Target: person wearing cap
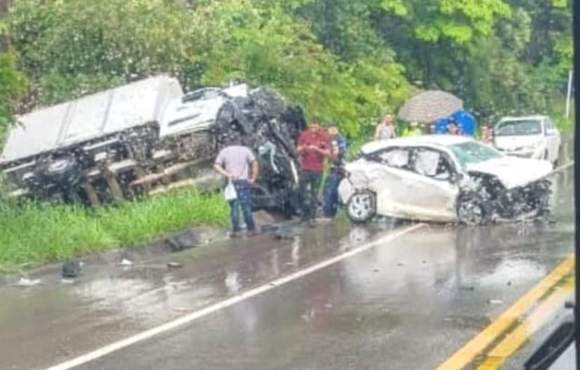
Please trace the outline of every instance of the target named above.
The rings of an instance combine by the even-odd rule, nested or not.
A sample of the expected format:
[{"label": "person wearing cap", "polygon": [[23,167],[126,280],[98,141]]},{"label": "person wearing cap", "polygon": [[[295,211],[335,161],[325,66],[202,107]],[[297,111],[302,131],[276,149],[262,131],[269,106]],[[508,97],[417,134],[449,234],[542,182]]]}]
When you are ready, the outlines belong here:
[{"label": "person wearing cap", "polygon": [[394,118],[391,114],[387,114],[381,123],[377,125],[374,136],[374,140],[386,140],[391,139],[396,137],[396,134],[394,122]]}]

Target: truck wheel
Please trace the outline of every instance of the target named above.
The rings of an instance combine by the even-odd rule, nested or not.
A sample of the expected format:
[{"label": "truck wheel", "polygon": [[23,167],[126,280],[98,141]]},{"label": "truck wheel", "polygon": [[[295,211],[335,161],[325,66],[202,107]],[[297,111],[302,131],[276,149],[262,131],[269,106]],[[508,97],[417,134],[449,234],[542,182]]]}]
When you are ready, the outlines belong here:
[{"label": "truck wheel", "polygon": [[458,220],[461,224],[475,226],[485,224],[488,218],[488,213],[485,207],[485,203],[481,196],[475,193],[467,193],[459,197],[457,203],[457,214]]},{"label": "truck wheel", "polygon": [[376,201],[375,196],[371,191],[366,190],[355,193],[354,196],[353,194],[347,203],[347,214],[350,220],[354,223],[365,223],[372,219],[376,214]]}]

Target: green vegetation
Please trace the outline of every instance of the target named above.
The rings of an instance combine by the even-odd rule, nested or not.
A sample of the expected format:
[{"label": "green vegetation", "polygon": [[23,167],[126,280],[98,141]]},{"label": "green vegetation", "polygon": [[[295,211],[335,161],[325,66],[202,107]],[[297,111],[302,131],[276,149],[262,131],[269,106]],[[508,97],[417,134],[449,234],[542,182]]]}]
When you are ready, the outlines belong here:
[{"label": "green vegetation", "polygon": [[138,202],[122,204],[114,207],[93,210],[77,206],[36,204],[32,203],[19,207],[0,207],[0,271],[10,271],[35,265],[65,259],[85,253],[144,243],[166,233],[183,229],[191,225],[203,224],[207,225],[224,226],[228,219],[227,206],[220,195],[203,195],[193,191],[182,191],[148,199]]},{"label": "green vegetation", "polygon": [[554,113],[557,101],[563,100],[567,73],[571,66],[571,2],[567,0],[487,0],[291,0],[282,2],[263,0],[104,0],[93,2],[82,0],[19,0],[14,2],[6,22],[12,47],[19,59],[19,68],[30,81],[31,87],[27,103],[50,104],[156,73],[166,72],[177,76],[187,88],[192,89],[205,85],[222,84],[232,79],[273,86],[304,107],[309,114],[337,122],[352,140],[367,137],[373,123],[386,111],[395,111],[403,101],[419,89],[440,88],[462,97],[467,107],[483,120],[494,120],[501,115],[519,113]]},{"label": "green vegetation", "polygon": [[[370,135],[374,124],[385,112],[395,112],[403,101],[419,90],[436,88],[449,91],[461,97],[479,120],[492,122],[506,114],[547,113],[555,117],[561,128],[570,128],[570,121],[563,118],[565,88],[572,59],[571,19],[572,13],[570,0],[248,0],[15,0],[7,16],[0,8],[0,141],[15,112],[26,111],[41,105],[52,104],[154,74],[167,73],[177,76],[187,89],[222,84],[230,80],[244,80],[256,85],[270,85],[304,107],[308,115],[336,122],[352,143],[363,143]],[[50,261],[86,251],[134,243],[189,224],[222,223],[226,213],[222,200],[185,193],[173,195],[94,212],[75,207],[32,205],[21,208],[0,207],[0,265],[9,268],[28,263]]]}]

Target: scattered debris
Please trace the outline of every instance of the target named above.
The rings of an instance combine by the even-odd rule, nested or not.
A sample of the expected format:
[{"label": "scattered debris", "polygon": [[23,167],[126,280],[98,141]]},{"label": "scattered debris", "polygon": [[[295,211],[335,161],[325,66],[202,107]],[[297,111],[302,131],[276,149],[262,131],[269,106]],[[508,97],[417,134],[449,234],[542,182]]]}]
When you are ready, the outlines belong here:
[{"label": "scattered debris", "polygon": [[501,300],[497,299],[490,299],[488,304],[497,305],[505,303]]},{"label": "scattered debris", "polygon": [[130,260],[126,259],[122,259],[122,260],[119,264],[119,265],[124,266],[132,266],[134,263]]},{"label": "scattered debris", "polygon": [[264,225],[263,224],[260,228],[262,233],[276,232],[276,231],[280,230],[280,226],[276,225],[268,224]]},{"label": "scattered debris", "polygon": [[62,270],[62,277],[65,278],[76,278],[80,275],[82,268],[83,264],[79,261],[70,261],[63,263]]},{"label": "scattered debris", "polygon": [[190,312],[194,311],[190,308],[180,307],[176,307],[172,309],[176,312]]},{"label": "scattered debris", "polygon": [[178,252],[193,248],[202,244],[202,240],[201,240],[199,235],[192,230],[188,230],[188,231],[171,236],[166,239],[172,252]]},{"label": "scattered debris", "polygon": [[167,267],[170,268],[179,268],[183,267],[183,264],[176,262],[169,262],[168,264],[167,262]]},{"label": "scattered debris", "polygon": [[293,230],[283,230],[281,229],[274,233],[273,238],[276,240],[293,240],[297,235],[297,233]]},{"label": "scattered debris", "polygon": [[16,284],[16,286],[23,287],[30,287],[35,286],[41,283],[41,280],[39,279],[30,279],[25,277],[21,277]]}]

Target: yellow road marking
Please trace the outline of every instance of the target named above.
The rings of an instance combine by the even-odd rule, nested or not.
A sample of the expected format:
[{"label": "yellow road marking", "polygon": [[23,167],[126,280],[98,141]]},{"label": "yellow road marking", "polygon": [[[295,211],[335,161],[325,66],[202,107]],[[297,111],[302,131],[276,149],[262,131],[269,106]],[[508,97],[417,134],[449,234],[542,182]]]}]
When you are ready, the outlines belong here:
[{"label": "yellow road marking", "polygon": [[439,370],[460,370],[464,368],[487,349],[511,328],[517,321],[521,317],[566,276],[574,269],[574,257],[572,254],[561,263],[548,275],[514,304],[497,318],[494,322],[472,339],[436,369]]},{"label": "yellow road marking", "polygon": [[531,336],[544,326],[560,307],[562,307],[565,301],[573,291],[574,285],[574,278],[570,277],[563,285],[556,287],[555,291],[546,298],[517,328],[508,335],[492,350],[487,355],[485,360],[477,368],[477,370],[495,370],[500,368],[505,362],[509,358],[525,344]]}]

